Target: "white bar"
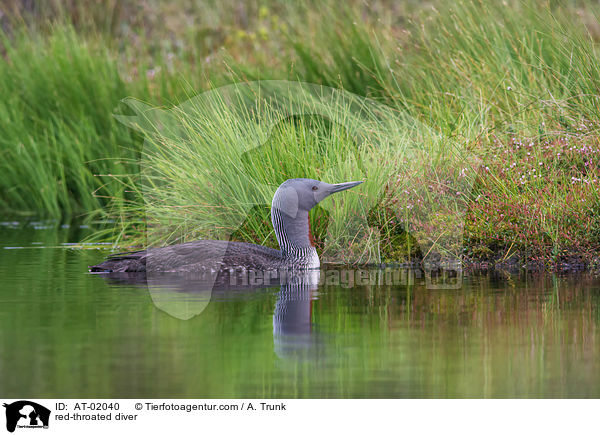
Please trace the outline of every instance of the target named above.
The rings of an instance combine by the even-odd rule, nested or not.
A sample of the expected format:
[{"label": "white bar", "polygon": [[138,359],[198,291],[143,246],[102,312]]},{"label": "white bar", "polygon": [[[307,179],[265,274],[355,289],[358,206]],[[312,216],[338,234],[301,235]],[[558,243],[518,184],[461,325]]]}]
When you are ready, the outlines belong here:
[{"label": "white bar", "polygon": [[[0,399],[6,405],[19,400],[29,400],[51,410],[48,431],[32,431],[25,427],[17,427],[14,434],[115,434],[141,431],[146,434],[193,433],[285,434],[292,433],[358,433],[371,434],[377,431],[407,434],[436,433],[484,434],[541,433],[580,433],[597,431],[597,412],[600,400],[298,400],[232,399],[224,400],[208,399],[184,400],[178,399],[74,400],[26,399]],[[5,433],[6,418],[3,407],[1,432]],[[60,419],[68,415],[70,420]],[[91,419],[102,416],[103,420]]]}]

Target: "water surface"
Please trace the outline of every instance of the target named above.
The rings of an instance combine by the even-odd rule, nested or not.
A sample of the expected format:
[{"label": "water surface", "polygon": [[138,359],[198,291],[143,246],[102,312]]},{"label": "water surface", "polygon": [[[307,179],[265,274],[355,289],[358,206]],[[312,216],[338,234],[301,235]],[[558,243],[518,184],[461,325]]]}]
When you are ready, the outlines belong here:
[{"label": "water surface", "polygon": [[[128,280],[113,281],[87,273],[87,267],[101,260],[106,250],[71,248],[68,243],[80,241],[88,230],[73,226],[55,229],[42,224],[3,224],[0,230],[0,397],[123,398],[134,397],[241,398],[453,398],[512,397],[517,398],[600,397],[600,279],[587,275],[465,276],[461,289],[428,291],[423,280],[416,279],[413,285],[320,285],[316,287],[283,288],[279,286],[210,294],[201,313],[184,320],[165,311],[156,293]],[[192,298],[191,307],[198,306],[194,290],[178,289],[178,304]]]}]

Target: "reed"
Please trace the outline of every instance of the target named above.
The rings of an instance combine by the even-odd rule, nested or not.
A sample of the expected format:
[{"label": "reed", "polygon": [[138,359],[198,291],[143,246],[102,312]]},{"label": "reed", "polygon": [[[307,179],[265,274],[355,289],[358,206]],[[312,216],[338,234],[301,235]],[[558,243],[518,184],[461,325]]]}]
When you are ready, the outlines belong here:
[{"label": "reed", "polygon": [[15,35],[9,39],[3,35],[1,42],[5,54],[0,62],[0,110],[2,121],[0,172],[1,191],[0,206],[5,214],[35,214],[55,218],[86,213],[100,213],[112,197],[126,197],[122,183],[114,182],[135,170],[140,143],[129,130],[112,116],[122,97],[128,92],[115,63],[99,47],[92,48],[68,29],[56,28],[46,42],[29,34]]}]

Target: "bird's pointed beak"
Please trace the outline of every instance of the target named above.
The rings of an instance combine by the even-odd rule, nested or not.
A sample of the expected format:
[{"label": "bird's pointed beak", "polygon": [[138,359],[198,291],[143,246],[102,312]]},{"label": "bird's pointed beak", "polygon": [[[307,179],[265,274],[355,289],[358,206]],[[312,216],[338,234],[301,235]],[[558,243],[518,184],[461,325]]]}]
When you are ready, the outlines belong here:
[{"label": "bird's pointed beak", "polygon": [[364,182],[362,181],[351,181],[353,182],[349,182],[334,184],[332,186],[331,193],[335,193],[343,191],[354,187]]}]

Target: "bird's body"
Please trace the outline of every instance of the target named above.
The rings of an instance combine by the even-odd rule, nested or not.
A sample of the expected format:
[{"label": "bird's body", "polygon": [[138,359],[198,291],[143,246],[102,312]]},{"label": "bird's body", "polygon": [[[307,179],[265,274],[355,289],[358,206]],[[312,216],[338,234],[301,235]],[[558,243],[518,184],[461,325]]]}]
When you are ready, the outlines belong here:
[{"label": "bird's body", "polygon": [[170,246],[110,255],[103,263],[90,268],[90,272],[174,272],[211,273],[227,270],[274,270],[286,268],[303,269],[319,268],[320,262],[316,250],[311,243],[309,234],[308,213],[311,208],[330,194],[351,188],[362,182],[329,184],[309,179],[290,179],[281,184],[273,198],[271,213],[271,219],[281,250],[248,243],[213,240],[199,240]]},{"label": "bird's body", "polygon": [[239,267],[241,265],[253,270],[264,270],[281,267],[285,264],[280,251],[263,246],[240,242],[233,242],[214,240],[198,240],[176,245],[111,255],[101,264],[91,268],[91,272],[144,272],[148,271],[159,272],[185,272],[202,273]]}]

